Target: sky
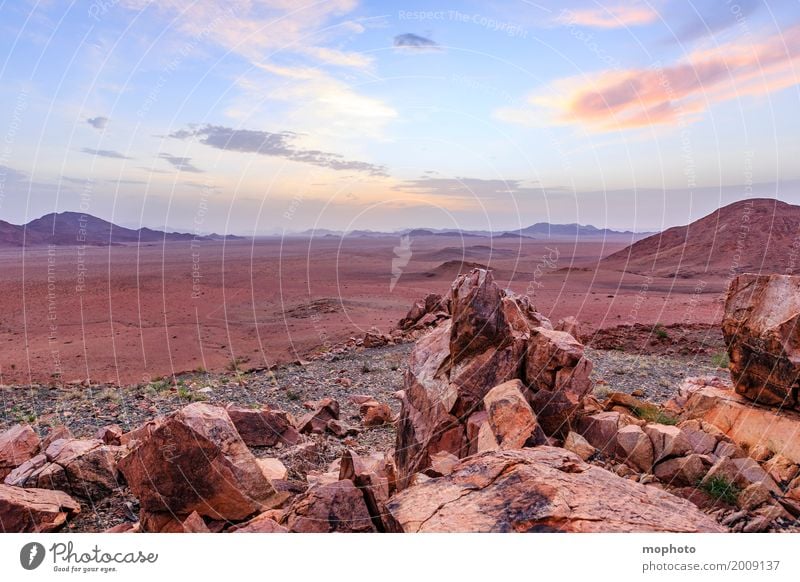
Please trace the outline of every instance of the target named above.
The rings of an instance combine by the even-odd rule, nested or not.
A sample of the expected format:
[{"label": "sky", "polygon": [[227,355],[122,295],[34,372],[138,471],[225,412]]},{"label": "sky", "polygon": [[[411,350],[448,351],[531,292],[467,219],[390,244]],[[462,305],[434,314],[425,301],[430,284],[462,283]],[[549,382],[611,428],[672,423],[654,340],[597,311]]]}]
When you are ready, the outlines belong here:
[{"label": "sky", "polygon": [[50,212],[81,211],[127,226],[252,235],[319,229],[392,230],[413,227],[507,230],[539,222],[592,224],[599,227],[652,231],[689,222],[733,201],[759,196],[800,204],[800,7],[796,0],[654,0],[649,2],[503,1],[229,0],[225,2],[161,0],[13,1],[0,3],[0,219],[19,224]]}]

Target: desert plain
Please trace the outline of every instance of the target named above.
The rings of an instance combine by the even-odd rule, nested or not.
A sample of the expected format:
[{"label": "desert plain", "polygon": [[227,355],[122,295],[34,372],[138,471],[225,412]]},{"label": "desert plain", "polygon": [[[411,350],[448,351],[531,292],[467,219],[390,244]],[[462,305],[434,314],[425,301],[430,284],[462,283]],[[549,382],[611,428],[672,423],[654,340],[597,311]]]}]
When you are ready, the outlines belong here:
[{"label": "desert plain", "polygon": [[452,236],[372,237],[328,236],[312,238],[280,237],[227,241],[187,241],[109,246],[44,246],[0,249],[0,343],[0,384],[93,382],[131,385],[187,372],[261,369],[314,356],[371,329],[387,334],[406,313],[414,300],[432,292],[444,294],[457,274],[480,264],[493,270],[498,283],[518,294],[528,295],[538,310],[554,321],[567,316],[577,317],[585,339],[597,331],[621,325],[715,325],[720,321],[723,295],[729,281],[724,273],[691,278],[655,277],[602,267],[598,260],[630,245],[632,237],[620,235],[603,239]]}]

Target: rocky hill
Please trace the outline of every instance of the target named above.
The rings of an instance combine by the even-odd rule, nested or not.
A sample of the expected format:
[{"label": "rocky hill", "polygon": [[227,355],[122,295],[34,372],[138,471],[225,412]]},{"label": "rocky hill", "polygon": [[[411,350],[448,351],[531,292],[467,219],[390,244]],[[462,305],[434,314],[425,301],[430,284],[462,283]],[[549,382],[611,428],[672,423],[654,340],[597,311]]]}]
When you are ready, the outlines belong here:
[{"label": "rocky hill", "polygon": [[125,228],[94,216],[77,212],[48,213],[23,225],[14,225],[0,220],[0,246],[67,245],[84,245],[101,246],[144,243],[198,240],[203,241],[216,240],[221,238],[236,239],[243,238],[238,236],[221,237],[217,235],[196,236],[188,233],[166,232],[145,227],[137,229]]},{"label": "rocky hill", "polygon": [[600,264],[606,268],[659,277],[679,277],[686,278],[705,274],[732,275],[744,272],[793,274],[800,271],[800,207],[772,199],[751,199],[730,204],[686,226],[674,227],[639,241],[603,259]]}]

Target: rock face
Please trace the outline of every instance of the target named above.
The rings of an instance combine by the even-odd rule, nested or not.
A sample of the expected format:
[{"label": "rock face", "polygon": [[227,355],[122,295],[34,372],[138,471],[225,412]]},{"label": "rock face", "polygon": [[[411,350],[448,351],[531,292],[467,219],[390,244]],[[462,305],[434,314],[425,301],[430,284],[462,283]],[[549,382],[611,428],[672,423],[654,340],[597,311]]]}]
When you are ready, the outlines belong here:
[{"label": "rock face", "polygon": [[37,489],[26,489],[4,485],[0,485],[0,532],[7,533],[35,533],[56,531],[65,523],[68,517],[72,517],[80,512],[80,505],[68,495],[60,491]]},{"label": "rock face", "polygon": [[38,450],[40,445],[40,439],[34,430],[28,425],[17,424],[7,430],[0,433],[0,480],[4,479],[12,470],[32,458]]},{"label": "rock face", "polygon": [[618,477],[609,471],[585,463],[567,450],[550,447],[538,447],[533,449],[487,452],[462,460],[451,475],[427,481],[404,490],[390,501],[387,506],[397,531],[412,532],[720,532],[726,530],[690,503],[661,490]]},{"label": "rock face", "polygon": [[682,405],[684,418],[695,419],[714,427],[735,442],[748,448],[765,447],[773,453],[779,454],[800,465],[800,416],[797,412],[786,410],[779,411],[765,407],[755,405],[732,390],[721,388],[718,382],[709,383],[701,379],[689,379],[681,387],[678,399]]},{"label": "rock face", "polygon": [[193,403],[167,417],[140,440],[138,446],[120,460],[119,467],[134,494],[139,499],[142,509],[153,512],[167,512],[185,517],[195,511],[200,515],[214,519],[241,520],[255,513],[270,509],[275,500],[275,492],[256,461],[237,432],[226,411],[222,408],[202,403]]},{"label": "rock face", "polygon": [[363,533],[376,531],[361,491],[349,480],[345,479],[331,483],[312,486],[308,491],[294,500],[287,513],[285,524],[289,531],[301,533],[319,533],[338,532]]},{"label": "rock face", "polygon": [[42,454],[36,456],[16,469],[6,477],[5,483],[13,486],[57,489],[86,500],[97,501],[116,491],[119,485],[117,462],[126,450],[122,447],[104,444],[102,440],[59,439],[52,442]]},{"label": "rock face", "polygon": [[[443,450],[461,458],[475,450],[473,434],[484,422],[470,422],[470,416],[484,413],[484,398],[491,389],[510,380],[526,381],[526,371],[533,375],[525,392],[540,424],[559,429],[567,424],[584,387],[582,383],[584,371],[588,375],[589,366],[574,358],[581,352],[575,339],[564,332],[553,332],[551,323],[530,305],[527,298],[509,295],[496,285],[490,272],[476,268],[469,274],[459,276],[453,283],[449,299],[451,319],[442,323],[417,341],[409,359],[397,433],[396,460],[400,488],[406,487],[412,476],[430,466],[430,456]],[[536,351],[534,364],[526,365],[526,355]]]},{"label": "rock face", "polygon": [[231,420],[245,443],[249,446],[274,446],[280,443],[288,445],[295,445],[303,439],[292,424],[288,413],[267,408],[251,409],[227,405],[226,409]]},{"label": "rock face", "polygon": [[591,363],[583,357],[584,350],[582,344],[567,332],[538,328],[532,331],[527,350],[525,376],[533,395],[531,403],[546,434],[565,436],[572,429],[570,421],[579,407],[583,398],[591,389],[590,375],[592,368]]},{"label": "rock face", "polygon": [[743,274],[735,278],[728,289],[722,326],[723,333],[728,349],[731,373],[736,391],[751,400],[770,406],[790,408],[798,408],[798,380],[800,376],[800,277],[784,275],[765,275]]},{"label": "rock face", "polygon": [[399,321],[397,328],[404,331],[424,329],[425,327],[434,326],[439,322],[450,317],[450,298],[435,294],[429,294],[424,298],[415,302],[405,317]]},{"label": "rock face", "polygon": [[533,446],[544,443],[545,437],[538,425],[536,417],[523,394],[525,388],[520,380],[512,380],[492,388],[484,398],[484,405],[488,414],[487,421],[481,426],[478,437],[479,441],[478,450],[511,449],[521,448],[525,446]]}]

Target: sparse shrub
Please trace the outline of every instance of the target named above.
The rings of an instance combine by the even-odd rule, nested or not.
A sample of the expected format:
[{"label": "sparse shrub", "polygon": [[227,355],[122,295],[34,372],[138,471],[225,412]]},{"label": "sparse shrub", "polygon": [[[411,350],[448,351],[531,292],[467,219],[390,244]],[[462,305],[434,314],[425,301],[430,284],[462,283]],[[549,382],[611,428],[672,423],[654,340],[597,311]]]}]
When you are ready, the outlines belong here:
[{"label": "sparse shrub", "polygon": [[711,361],[713,366],[720,368],[728,368],[730,363],[729,357],[727,352],[722,352],[716,353],[712,356]]},{"label": "sparse shrub", "polygon": [[191,402],[198,402],[208,400],[204,394],[195,392],[181,382],[178,384],[177,391],[178,397],[183,400],[187,400]]},{"label": "sparse shrub", "polygon": [[664,340],[669,339],[669,334],[661,323],[658,323],[654,326],[653,331],[654,335],[659,339]]},{"label": "sparse shrub", "polygon": [[645,421],[650,422],[667,425],[677,425],[678,419],[657,408],[651,407],[633,407],[631,410],[635,416]]},{"label": "sparse shrub", "polygon": [[608,386],[604,384],[600,385],[596,385],[593,391],[593,395],[600,400],[604,400],[607,399],[610,392],[610,390]]},{"label": "sparse shrub", "polygon": [[288,400],[292,401],[296,401],[301,399],[301,398],[300,394],[296,392],[291,389],[287,389],[286,392],[286,396]]},{"label": "sparse shrub", "polygon": [[699,488],[713,498],[730,505],[735,505],[737,501],[740,491],[739,487],[721,475],[715,475],[698,484]]}]

